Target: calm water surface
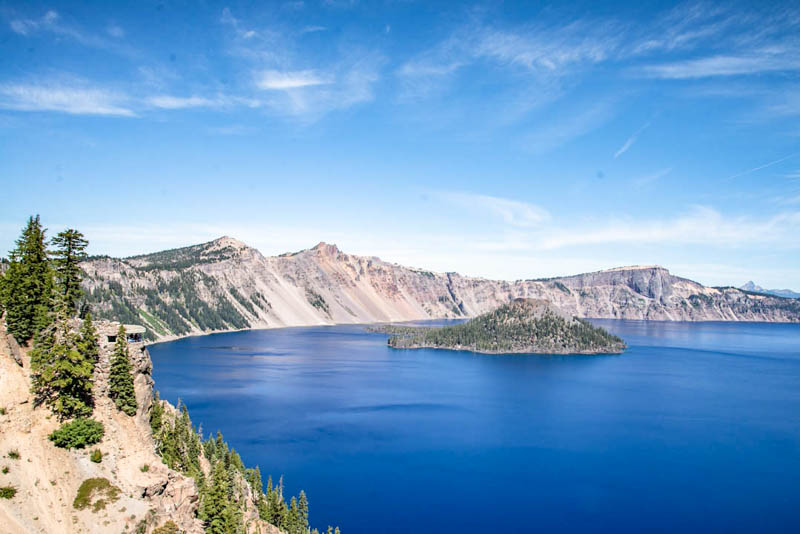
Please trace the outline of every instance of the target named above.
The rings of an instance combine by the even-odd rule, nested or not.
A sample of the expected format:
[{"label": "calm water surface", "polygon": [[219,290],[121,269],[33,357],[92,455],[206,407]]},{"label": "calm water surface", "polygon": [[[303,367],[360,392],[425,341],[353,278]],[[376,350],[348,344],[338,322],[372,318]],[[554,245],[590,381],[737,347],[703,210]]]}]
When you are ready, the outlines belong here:
[{"label": "calm water surface", "polygon": [[800,532],[800,325],[594,321],[626,339],[630,348],[621,356],[580,357],[492,356],[450,351],[388,349],[385,335],[368,333],[360,325],[253,331],[190,338],[151,346],[156,387],[172,403],[180,397],[207,433],[220,429],[249,465],[259,464],[263,474],[283,475],[292,495],[304,488],[309,496],[313,526],[340,525],[344,534],[372,532],[456,532],[609,531]]}]

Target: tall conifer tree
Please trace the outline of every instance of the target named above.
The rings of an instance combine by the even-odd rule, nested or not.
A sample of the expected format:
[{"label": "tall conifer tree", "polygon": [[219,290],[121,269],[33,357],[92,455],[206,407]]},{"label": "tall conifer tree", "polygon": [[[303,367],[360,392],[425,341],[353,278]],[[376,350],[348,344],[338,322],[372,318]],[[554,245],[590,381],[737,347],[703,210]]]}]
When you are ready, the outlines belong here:
[{"label": "tall conifer tree", "polygon": [[3,281],[0,297],[6,310],[6,321],[9,331],[19,343],[25,343],[52,321],[51,313],[53,309],[53,274],[49,263],[45,242],[45,230],[42,226],[38,215],[30,218],[20,237],[16,242],[16,247],[10,254],[10,262]]},{"label": "tall conifer tree", "polygon": [[128,352],[128,346],[124,326],[120,325],[117,335],[111,362],[111,367],[109,375],[109,396],[114,400],[117,407],[126,414],[130,416],[135,415],[137,408],[132,372],[132,367]]},{"label": "tall conifer tree", "polygon": [[83,293],[81,287],[81,270],[78,262],[86,258],[85,250],[88,244],[82,233],[74,229],[68,229],[59,233],[50,241],[55,248],[53,254],[58,286],[57,286],[60,304],[64,306],[70,316],[75,314],[78,310]]},{"label": "tall conifer tree", "polygon": [[84,355],[78,347],[80,339],[69,330],[66,319],[62,318],[53,326],[47,328],[38,335],[35,347],[31,354],[32,390],[36,397],[36,402],[47,404],[61,420],[76,417],[90,416],[94,406],[92,392],[94,363]]}]

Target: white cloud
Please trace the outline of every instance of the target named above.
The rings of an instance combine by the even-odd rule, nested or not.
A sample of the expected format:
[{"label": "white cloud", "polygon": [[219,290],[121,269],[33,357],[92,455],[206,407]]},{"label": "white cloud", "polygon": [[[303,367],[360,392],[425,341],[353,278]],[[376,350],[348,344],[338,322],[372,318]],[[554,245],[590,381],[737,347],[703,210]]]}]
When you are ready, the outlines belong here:
[{"label": "white cloud", "polygon": [[629,137],[623,145],[616,151],[614,155],[614,159],[616,159],[630,149],[632,145],[636,142],[643,131],[650,126],[650,122],[647,122],[636,131],[633,135]]},{"label": "white cloud", "polygon": [[800,152],[796,152],[780,158],[741,172],[734,174],[724,179],[726,180],[730,180],[744,176],[761,170],[772,166],[792,158],[800,154]]},{"label": "white cloud", "polygon": [[794,51],[778,47],[746,55],[721,55],[677,62],[645,66],[644,71],[646,75],[657,78],[668,79],[685,79],[726,76],[749,75],[762,73],[800,70],[800,59]]},{"label": "white cloud", "polygon": [[672,170],[672,168],[665,168],[653,173],[643,176],[637,178],[633,180],[633,184],[637,187],[643,187],[659,180],[670,173]]},{"label": "white cloud", "polygon": [[439,193],[437,196],[449,203],[457,205],[476,213],[488,213],[503,220],[506,224],[519,227],[536,227],[549,220],[551,216],[548,211],[538,206],[526,202],[480,194],[464,193]]},{"label": "white cloud", "polygon": [[408,93],[423,96],[430,94],[435,85],[464,67],[484,61],[489,61],[507,68],[516,68],[533,75],[538,83],[570,74],[575,69],[604,61],[613,56],[620,43],[620,31],[612,22],[579,20],[560,26],[541,24],[530,25],[509,29],[502,29],[485,24],[473,22],[458,29],[437,45],[404,63],[397,72],[407,85]]},{"label": "white cloud", "polygon": [[152,106],[163,109],[182,109],[202,107],[209,107],[221,105],[222,101],[218,99],[210,99],[198,96],[184,97],[179,97],[167,95],[161,95],[148,98],[147,102]]},{"label": "white cloud", "polygon": [[27,36],[41,29],[60,30],[56,23],[59,19],[58,13],[52,10],[48,10],[40,19],[16,19],[11,21],[10,24],[11,29],[16,33]]},{"label": "white cloud", "polygon": [[107,33],[111,36],[115,38],[123,38],[125,35],[125,30],[120,26],[116,24],[112,24],[107,27]]},{"label": "white cloud", "polygon": [[661,220],[644,220],[622,219],[601,224],[589,223],[585,226],[571,229],[554,228],[547,231],[547,235],[534,239],[532,247],[547,250],[578,246],[621,243],[687,245],[705,245],[717,247],[737,247],[769,244],[792,248],[800,247],[795,237],[800,230],[800,212],[785,212],[766,218],[756,218],[747,216],[727,217],[710,207],[697,206],[685,214],[674,218]]},{"label": "white cloud", "polygon": [[308,122],[312,122],[329,112],[372,100],[373,96],[373,86],[379,79],[378,69],[384,59],[373,54],[367,54],[362,56],[354,55],[328,67],[327,71],[323,73],[311,70],[299,71],[274,71],[260,72],[256,85],[267,91],[264,104],[276,113],[290,116]]},{"label": "white cloud", "polygon": [[101,115],[130,117],[135,115],[134,111],[127,106],[128,97],[99,88],[65,86],[57,84],[42,85],[28,84],[2,84],[0,88],[0,107],[7,109],[23,111],[52,111],[82,115]]},{"label": "white cloud", "polygon": [[582,109],[570,115],[565,114],[529,133],[524,136],[524,143],[528,150],[536,154],[544,153],[564,145],[572,140],[586,135],[606,123],[613,116],[614,106],[608,102],[598,102],[585,109]]},{"label": "white cloud", "polygon": [[283,72],[275,70],[267,70],[260,73],[255,84],[260,88],[266,90],[280,90],[284,91],[292,89],[322,85],[330,83],[330,81],[321,77],[312,70],[292,71]]}]

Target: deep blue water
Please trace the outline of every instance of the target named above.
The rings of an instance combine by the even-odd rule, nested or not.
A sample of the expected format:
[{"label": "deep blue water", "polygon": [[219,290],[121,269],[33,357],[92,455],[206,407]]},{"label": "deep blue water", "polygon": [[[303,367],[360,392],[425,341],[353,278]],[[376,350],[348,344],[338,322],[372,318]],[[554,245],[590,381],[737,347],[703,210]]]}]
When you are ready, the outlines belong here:
[{"label": "deep blue water", "polygon": [[307,490],[313,526],[340,525],[344,534],[368,532],[460,532],[607,531],[800,532],[800,325],[738,323],[678,323],[595,320],[625,339],[630,348],[621,356],[492,356],[450,351],[388,349],[385,335],[368,333],[360,325],[251,331],[190,338],[151,346],[156,387],[170,402],[182,397],[196,423],[202,423],[206,433],[220,429],[249,465],[259,464],[263,474],[284,475],[288,492]]}]

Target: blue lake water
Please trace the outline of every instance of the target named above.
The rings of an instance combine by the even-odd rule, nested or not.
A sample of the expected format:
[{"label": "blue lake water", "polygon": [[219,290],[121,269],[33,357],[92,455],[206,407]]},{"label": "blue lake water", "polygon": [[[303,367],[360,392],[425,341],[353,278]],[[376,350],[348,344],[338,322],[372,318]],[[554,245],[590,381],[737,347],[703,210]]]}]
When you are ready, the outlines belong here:
[{"label": "blue lake water", "polygon": [[249,466],[258,464],[264,474],[282,475],[291,495],[304,488],[310,500],[312,526],[340,525],[343,533],[601,531],[800,532],[800,325],[739,323],[682,323],[594,320],[625,339],[630,348],[621,356],[493,356],[451,351],[388,349],[385,335],[366,332],[360,325],[251,331],[190,338],[151,346],[156,386],[164,399],[185,401],[195,423],[202,423],[206,434],[220,430]]}]

